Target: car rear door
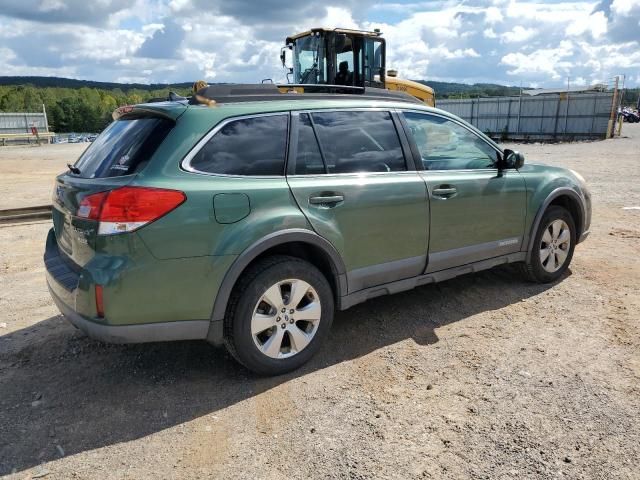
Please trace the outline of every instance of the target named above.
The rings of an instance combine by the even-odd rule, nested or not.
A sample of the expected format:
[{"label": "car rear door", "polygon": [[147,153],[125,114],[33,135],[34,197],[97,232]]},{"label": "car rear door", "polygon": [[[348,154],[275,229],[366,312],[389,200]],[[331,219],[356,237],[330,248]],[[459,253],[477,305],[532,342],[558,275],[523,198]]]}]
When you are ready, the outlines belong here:
[{"label": "car rear door", "polygon": [[524,179],[516,169],[498,169],[499,150],[480,135],[463,124],[444,116],[433,113],[405,111],[402,116],[416,161],[429,190],[431,223],[430,229],[428,273],[520,251],[523,239],[526,202],[526,192]]},{"label": "car rear door", "polygon": [[292,127],[287,177],[293,195],[315,231],[333,244],[342,257],[346,267],[349,292],[422,274],[426,264],[428,228],[428,202],[425,182],[416,171],[411,160],[408,144],[399,124],[390,111],[369,109],[363,110],[292,112]]}]

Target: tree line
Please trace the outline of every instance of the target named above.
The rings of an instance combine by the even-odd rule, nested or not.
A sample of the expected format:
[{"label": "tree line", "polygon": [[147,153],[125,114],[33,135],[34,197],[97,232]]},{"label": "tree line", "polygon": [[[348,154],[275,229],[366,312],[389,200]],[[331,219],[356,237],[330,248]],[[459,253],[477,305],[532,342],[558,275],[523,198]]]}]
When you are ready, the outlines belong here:
[{"label": "tree line", "polygon": [[[19,84],[21,79],[10,77],[0,77],[0,112],[41,112],[43,103],[46,109],[50,130],[57,133],[80,132],[101,132],[112,120],[111,114],[118,106],[142,103],[154,98],[166,98],[171,90],[183,96],[190,94],[190,84],[185,83],[172,86],[164,85],[137,85],[115,84],[58,78],[36,77],[24,77],[24,81],[30,80],[34,83]],[[419,81],[434,88],[437,99],[450,98],[463,98],[514,95],[519,94],[519,87],[490,84],[466,84],[430,81]],[[635,105],[640,94],[640,89],[625,89],[622,105]],[[10,84],[11,78],[16,84]]]},{"label": "tree line", "polygon": [[170,90],[182,95],[188,94],[189,89],[184,87],[172,88],[163,88],[150,90],[137,88],[124,90],[120,88],[107,89],[83,87],[79,88],[53,87],[38,87],[31,85],[0,85],[0,112],[41,112],[43,103],[46,109],[50,130],[57,133],[80,132],[99,132],[107,126],[112,120],[111,114],[118,106],[143,103],[153,98],[166,98]]}]

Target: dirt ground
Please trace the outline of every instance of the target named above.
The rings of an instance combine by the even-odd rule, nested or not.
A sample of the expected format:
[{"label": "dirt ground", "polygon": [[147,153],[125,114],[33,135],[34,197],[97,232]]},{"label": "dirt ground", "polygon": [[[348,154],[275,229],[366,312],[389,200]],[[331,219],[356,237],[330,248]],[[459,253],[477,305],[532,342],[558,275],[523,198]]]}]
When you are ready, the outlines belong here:
[{"label": "dirt ground", "polygon": [[0,210],[7,209],[50,204],[55,176],[67,169],[67,163],[73,164],[90,143],[69,144],[27,145],[0,147]]},{"label": "dirt ground", "polygon": [[[337,315],[329,340],[316,358],[298,372],[276,378],[257,378],[236,364],[224,351],[199,342],[114,346],[89,340],[58,315],[46,291],[41,258],[48,222],[0,228],[0,473],[16,479],[227,478],[488,478],[640,479],[640,427],[640,125],[625,125],[622,138],[598,142],[557,145],[517,145],[528,160],[567,166],[581,172],[592,187],[594,207],[591,237],[577,248],[569,274],[555,285],[526,284],[510,266],[370,301]],[[52,175],[80,153],[78,145],[0,149],[2,208],[28,199],[38,203],[49,198]],[[26,166],[41,173],[20,177]]]}]

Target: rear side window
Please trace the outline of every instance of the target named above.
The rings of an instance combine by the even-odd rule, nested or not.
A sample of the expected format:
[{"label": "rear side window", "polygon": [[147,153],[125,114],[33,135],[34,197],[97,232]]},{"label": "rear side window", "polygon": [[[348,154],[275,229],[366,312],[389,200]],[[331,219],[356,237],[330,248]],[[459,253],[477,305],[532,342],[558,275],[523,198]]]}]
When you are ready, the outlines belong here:
[{"label": "rear side window", "polygon": [[201,172],[216,174],[252,176],[264,176],[283,175],[287,143],[288,115],[270,115],[236,120],[226,124],[210,139],[192,159],[190,163],[191,168]]},{"label": "rear side window", "polygon": [[133,119],[125,119],[114,121],[103,131],[82,155],[75,165],[80,171],[79,176],[86,178],[99,178],[116,177],[138,172],[146,165],[160,144],[175,124],[169,120],[158,118],[145,117]]},{"label": "rear side window", "polygon": [[337,112],[324,112],[312,113],[313,122],[326,164],[328,173],[377,172],[404,171],[406,167],[401,145],[390,113],[382,111],[341,111]]}]

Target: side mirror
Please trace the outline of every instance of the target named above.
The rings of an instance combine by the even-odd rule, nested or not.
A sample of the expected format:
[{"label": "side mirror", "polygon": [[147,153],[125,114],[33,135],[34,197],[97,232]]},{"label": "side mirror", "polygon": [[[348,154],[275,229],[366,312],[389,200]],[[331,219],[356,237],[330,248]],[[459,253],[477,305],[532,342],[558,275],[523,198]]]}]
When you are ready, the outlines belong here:
[{"label": "side mirror", "polygon": [[517,151],[514,151],[509,149],[505,149],[503,153],[503,168],[511,168],[520,169],[524,164],[525,158],[523,154]]},{"label": "side mirror", "polygon": [[[292,70],[292,67],[287,66],[288,60],[293,59],[287,57],[292,57],[293,49],[292,45],[287,45],[283,47],[281,47],[280,57],[279,55],[283,68],[287,69]],[[286,52],[290,52],[289,54]]]}]

